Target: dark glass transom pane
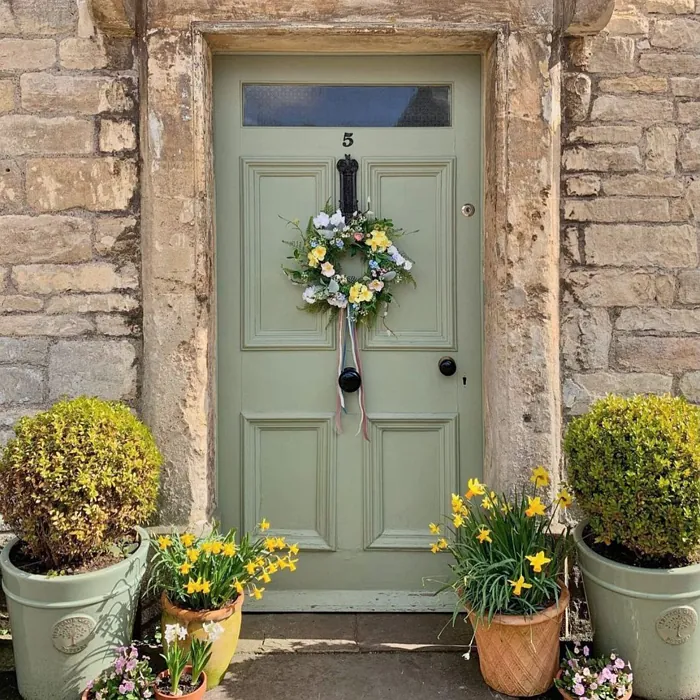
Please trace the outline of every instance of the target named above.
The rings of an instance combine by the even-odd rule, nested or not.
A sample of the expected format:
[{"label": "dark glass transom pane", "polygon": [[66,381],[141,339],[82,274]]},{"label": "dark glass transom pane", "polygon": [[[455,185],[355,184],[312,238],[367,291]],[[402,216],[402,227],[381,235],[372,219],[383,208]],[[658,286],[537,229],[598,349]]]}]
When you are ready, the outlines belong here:
[{"label": "dark glass transom pane", "polygon": [[288,84],[245,84],[243,88],[243,125],[263,127],[449,127],[451,123],[451,89],[448,85],[425,86],[383,85],[310,85]]}]

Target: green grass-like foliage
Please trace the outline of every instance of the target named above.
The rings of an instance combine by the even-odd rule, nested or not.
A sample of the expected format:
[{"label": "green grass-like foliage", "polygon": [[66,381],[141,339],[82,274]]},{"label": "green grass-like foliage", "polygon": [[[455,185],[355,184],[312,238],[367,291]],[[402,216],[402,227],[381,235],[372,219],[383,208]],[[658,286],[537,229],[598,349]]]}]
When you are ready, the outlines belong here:
[{"label": "green grass-like foliage", "polygon": [[588,413],[573,420],[568,429],[564,444],[571,486],[597,540],[604,543],[621,545],[645,559],[672,557],[687,558],[697,552],[700,545],[700,409],[680,397],[662,396],[636,396],[629,398],[609,396],[594,404]]},{"label": "green grass-like foliage", "polygon": [[0,461],[0,513],[33,555],[51,569],[59,570],[84,564],[114,546],[136,526],[146,522],[156,509],[159,475],[162,458],[148,428],[135,417],[126,405],[94,398],[80,397],[58,402],[49,410],[32,417],[22,418],[15,427],[16,436],[8,442]]}]

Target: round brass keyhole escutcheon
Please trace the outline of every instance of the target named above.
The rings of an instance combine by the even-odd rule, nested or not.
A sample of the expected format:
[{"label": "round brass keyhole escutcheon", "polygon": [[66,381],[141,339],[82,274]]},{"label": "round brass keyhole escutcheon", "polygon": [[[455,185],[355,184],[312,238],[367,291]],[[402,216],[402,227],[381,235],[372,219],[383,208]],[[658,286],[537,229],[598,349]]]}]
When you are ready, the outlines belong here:
[{"label": "round brass keyhole escutcheon", "polygon": [[462,206],[461,211],[463,215],[468,218],[473,216],[475,213],[475,209],[474,205],[470,203],[467,203]]}]

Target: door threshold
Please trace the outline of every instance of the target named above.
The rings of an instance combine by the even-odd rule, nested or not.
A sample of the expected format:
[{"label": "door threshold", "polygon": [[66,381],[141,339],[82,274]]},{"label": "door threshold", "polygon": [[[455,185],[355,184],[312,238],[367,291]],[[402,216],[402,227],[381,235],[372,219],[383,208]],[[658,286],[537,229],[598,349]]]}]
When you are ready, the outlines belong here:
[{"label": "door threshold", "polygon": [[452,612],[454,608],[454,595],[447,593],[436,595],[422,591],[329,590],[319,591],[314,590],[284,591],[270,591],[265,593],[263,600],[255,600],[250,597],[246,598],[246,613],[261,613],[284,612],[355,613],[387,612],[398,613],[439,613]]}]

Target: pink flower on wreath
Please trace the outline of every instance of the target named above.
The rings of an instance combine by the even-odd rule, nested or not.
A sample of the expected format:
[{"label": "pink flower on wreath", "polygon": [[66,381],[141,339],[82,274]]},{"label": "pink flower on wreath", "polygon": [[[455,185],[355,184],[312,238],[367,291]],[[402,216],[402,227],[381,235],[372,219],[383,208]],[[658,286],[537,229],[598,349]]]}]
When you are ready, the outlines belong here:
[{"label": "pink flower on wreath", "polygon": [[354,235],[354,239],[358,242],[363,240],[363,234],[361,233],[355,233]]}]

